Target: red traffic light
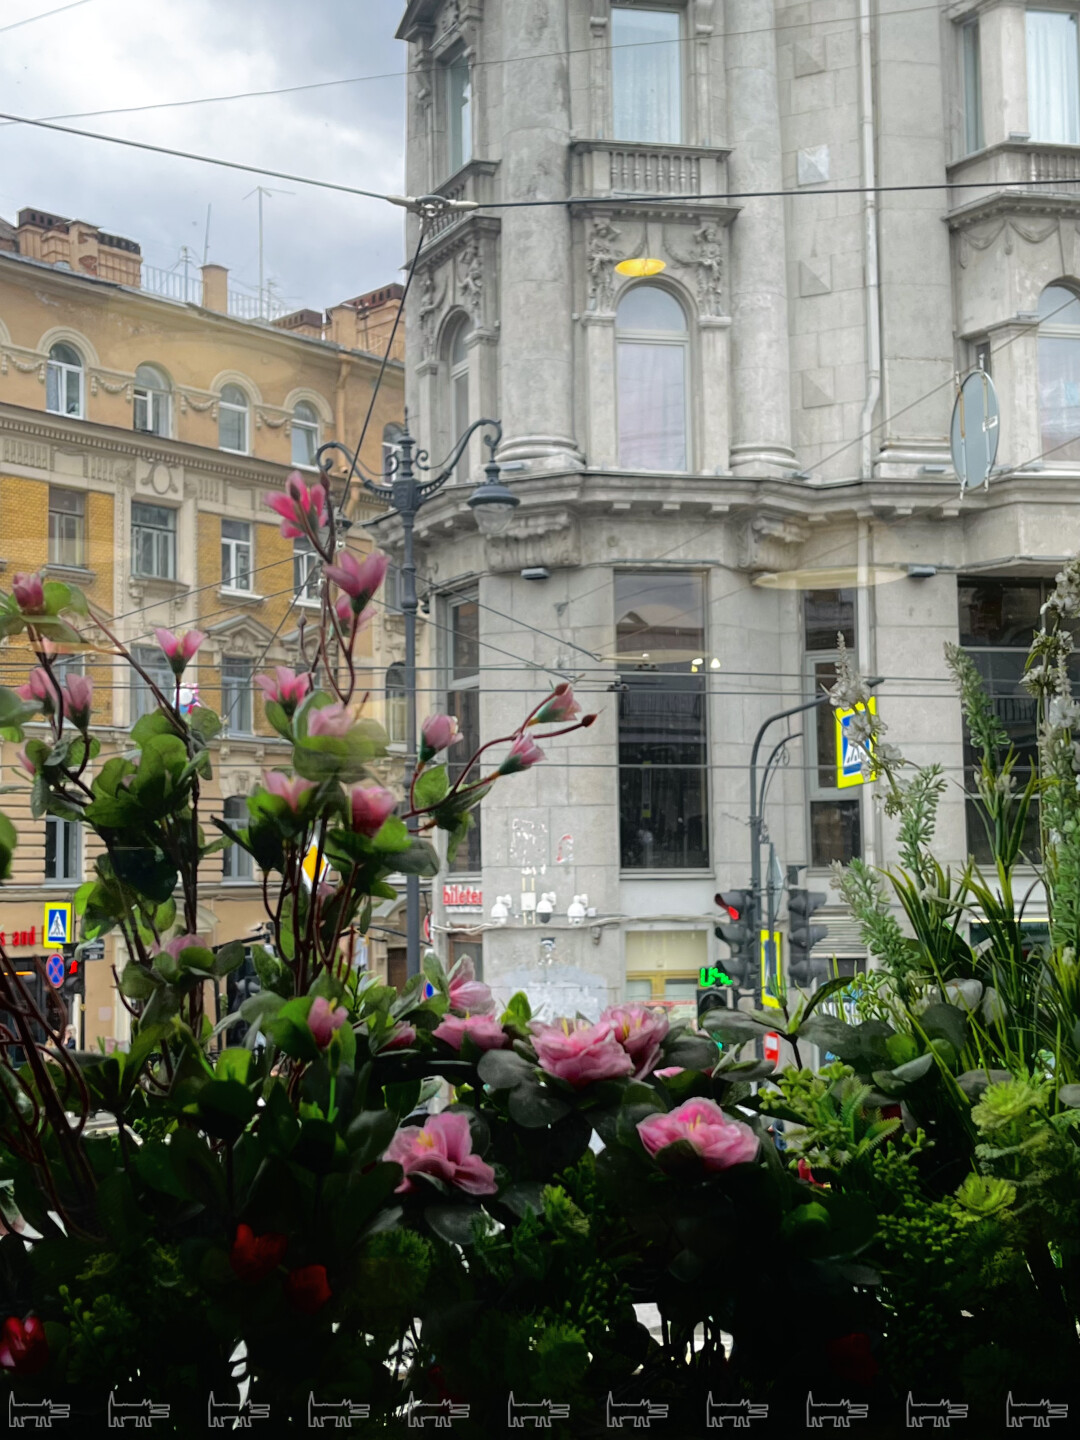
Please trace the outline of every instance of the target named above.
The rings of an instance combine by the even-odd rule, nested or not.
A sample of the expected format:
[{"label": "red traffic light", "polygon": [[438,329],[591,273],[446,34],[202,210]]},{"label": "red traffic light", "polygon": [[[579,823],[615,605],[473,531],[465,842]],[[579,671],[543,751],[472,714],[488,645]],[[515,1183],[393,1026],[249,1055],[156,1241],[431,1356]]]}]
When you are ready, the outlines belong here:
[{"label": "red traffic light", "polygon": [[72,959],[68,961],[66,973],[69,979],[78,975],[80,962],[76,959]]},{"label": "red traffic light", "polygon": [[732,922],[738,922],[743,918],[745,905],[744,892],[720,892],[715,894],[714,900],[719,909],[726,910]]}]

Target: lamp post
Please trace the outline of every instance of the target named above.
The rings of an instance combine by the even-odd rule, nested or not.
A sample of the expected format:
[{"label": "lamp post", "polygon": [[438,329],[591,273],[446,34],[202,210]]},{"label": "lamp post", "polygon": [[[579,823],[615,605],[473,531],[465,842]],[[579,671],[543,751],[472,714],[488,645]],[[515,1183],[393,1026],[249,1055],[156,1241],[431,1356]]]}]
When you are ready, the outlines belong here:
[{"label": "lamp post", "polygon": [[[474,432],[485,427],[490,433],[483,435],[489,454],[484,479],[466,500],[483,534],[497,534],[505,527],[520,500],[500,481],[500,468],[494,457],[502,435],[501,421],[484,418],[471,423],[441,467],[429,465],[427,451],[417,449],[406,424],[389,467],[390,482],[380,484],[357,472],[357,457],[338,441],[328,442],[318,448],[316,459],[330,495],[330,469],[336,451],[345,456],[350,465],[342,496],[343,508],[354,474],[369,493],[385,501],[401,521],[403,536],[401,607],[405,624],[406,769],[414,768],[417,760],[416,665],[416,620],[418,605],[414,551],[414,526],[419,509],[448,483]],[[420,897],[419,876],[406,875],[406,953],[408,978],[420,973]],[[423,479],[417,472],[429,472],[431,478]],[[415,833],[416,820],[409,825]]]}]

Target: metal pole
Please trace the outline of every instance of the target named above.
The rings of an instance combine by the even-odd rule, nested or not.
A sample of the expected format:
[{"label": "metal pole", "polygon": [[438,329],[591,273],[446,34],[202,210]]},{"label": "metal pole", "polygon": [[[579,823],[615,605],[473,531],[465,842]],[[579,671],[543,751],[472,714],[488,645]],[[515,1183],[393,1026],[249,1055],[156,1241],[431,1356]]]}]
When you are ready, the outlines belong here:
[{"label": "metal pole", "polygon": [[264,272],[263,227],[263,187],[259,186],[258,191],[258,237],[259,293],[259,317],[264,319],[263,296]]},{"label": "metal pole", "polygon": [[[418,606],[413,539],[414,525],[417,507],[412,468],[411,446],[405,445],[400,456],[399,477],[395,484],[395,505],[401,517],[403,529],[402,608],[405,625],[406,744],[405,773],[410,776],[415,768],[417,756],[416,657],[416,621]],[[420,973],[420,883],[418,874],[406,875],[406,945],[407,978]],[[408,823],[414,834],[418,823],[413,819]]]}]

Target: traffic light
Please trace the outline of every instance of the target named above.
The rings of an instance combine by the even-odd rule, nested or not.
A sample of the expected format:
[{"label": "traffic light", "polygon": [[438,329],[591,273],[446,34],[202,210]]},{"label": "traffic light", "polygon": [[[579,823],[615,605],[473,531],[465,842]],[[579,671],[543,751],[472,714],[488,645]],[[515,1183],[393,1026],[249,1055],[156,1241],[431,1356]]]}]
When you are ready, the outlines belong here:
[{"label": "traffic light", "polygon": [[239,1010],[243,1002],[261,991],[261,985],[250,949],[245,948],[245,957],[243,963],[227,975],[228,1014],[231,1014]]},{"label": "traffic light", "polygon": [[796,987],[806,989],[814,982],[827,979],[830,964],[826,958],[816,959],[811,956],[812,949],[829,935],[827,926],[810,924],[814,913],[826,903],[827,894],[795,887],[788,890],[789,947],[789,982]]},{"label": "traffic light", "polygon": [[70,1022],[74,1023],[73,1017],[77,1013],[75,1007],[77,1001],[85,998],[85,968],[78,958],[67,958],[65,964],[65,974],[61,987],[61,996],[68,1011]]},{"label": "traffic light", "polygon": [[753,919],[753,890],[746,889],[717,893],[714,900],[721,911],[721,917],[714,928],[716,936],[729,946],[730,954],[725,968],[732,984],[743,989],[752,985],[753,965],[756,947]]}]

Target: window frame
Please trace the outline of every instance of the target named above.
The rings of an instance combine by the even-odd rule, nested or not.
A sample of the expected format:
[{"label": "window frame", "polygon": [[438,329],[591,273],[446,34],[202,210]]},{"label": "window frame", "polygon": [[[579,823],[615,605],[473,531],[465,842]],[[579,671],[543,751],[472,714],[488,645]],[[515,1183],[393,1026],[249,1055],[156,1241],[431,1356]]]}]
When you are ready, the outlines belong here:
[{"label": "window frame", "polygon": [[[443,683],[446,695],[446,712],[461,720],[454,697],[465,691],[475,691],[477,716],[476,737],[477,744],[481,743],[482,667],[480,659],[480,617],[478,593],[477,589],[466,589],[442,597],[444,624],[441,633]],[[466,668],[459,675],[455,663],[454,648],[456,611],[468,604],[477,605],[477,649],[475,669]],[[482,822],[479,807],[473,812],[474,824],[452,864],[447,867],[446,873],[455,876],[479,876],[482,871]],[[463,745],[453,747],[447,756],[447,769],[451,781],[455,780],[470,757],[468,737]],[[475,850],[476,865],[460,864],[460,857],[464,854],[467,858]],[[466,725],[460,725],[463,732],[467,730]]]},{"label": "window frame", "polygon": [[[254,861],[251,854],[240,845],[231,842],[222,852],[222,884],[229,885],[254,884],[256,879]],[[230,796],[223,799],[222,818],[235,829],[246,828],[249,817],[244,796]],[[238,815],[229,813],[232,801],[239,801],[239,805],[234,807],[242,812]]]},{"label": "window frame", "polygon": [[[619,468],[637,473],[658,474],[691,474],[694,469],[694,438],[692,408],[692,393],[694,378],[690,323],[690,317],[682,297],[668,286],[650,280],[623,288],[616,302],[614,335],[615,339],[615,412],[616,445]],[[620,416],[623,406],[620,381],[620,357],[623,346],[658,346],[679,347],[683,357],[683,426],[684,464],[681,469],[668,466],[648,469],[626,463],[623,458]],[[628,296],[637,291],[652,289],[668,297],[679,307],[685,329],[680,332],[639,330],[619,326],[618,311]]]},{"label": "window frame", "polygon": [[[464,50],[460,50],[442,63],[444,98],[446,179],[453,175],[470,163],[474,157],[474,137],[475,111],[472,67]],[[455,76],[464,71],[465,83],[460,92],[461,98],[455,110]]]},{"label": "window frame", "polygon": [[[816,863],[814,852],[813,808],[816,804],[849,805],[854,807],[858,828],[858,845],[851,858],[861,858],[866,842],[862,801],[862,787],[853,787],[855,794],[836,785],[826,786],[820,782],[820,769],[824,763],[818,747],[818,717],[825,713],[834,725],[834,712],[831,706],[824,702],[811,713],[812,719],[804,729],[803,751],[805,767],[806,852],[810,870],[816,874],[828,869],[831,862]],[[816,667],[822,664],[835,666],[841,652],[837,646],[809,649],[806,616],[807,600],[813,591],[801,592],[800,616],[803,660],[808,698],[815,698],[820,692]],[[848,652],[857,665],[858,610],[859,598],[857,590],[850,587],[840,587],[841,596],[850,591],[852,610]],[[831,768],[835,772],[835,751]]]},{"label": "window frame", "polygon": [[[1058,465],[1075,465],[1080,463],[1080,436],[1075,435],[1065,443],[1047,444],[1046,419],[1043,404],[1043,341],[1066,341],[1076,348],[1077,373],[1080,377],[1080,323],[1072,324],[1055,323],[1052,311],[1050,317],[1039,320],[1036,335],[1036,346],[1039,440],[1042,456],[1051,462],[1052,469]],[[1040,293],[1040,305],[1044,294],[1051,290],[1066,290],[1080,306],[1080,292],[1071,285],[1060,279],[1049,282]],[[1063,407],[1059,414],[1080,406],[1080,400],[1077,407]],[[1073,428],[1066,422],[1060,427],[1069,430]],[[1059,307],[1062,311],[1071,309],[1071,305]]]},{"label": "window frame", "polygon": [[[44,884],[48,886],[68,886],[82,883],[84,869],[82,823],[47,814],[45,822]],[[50,847],[52,849],[53,868],[57,873],[49,874]],[[66,863],[69,857],[71,861],[70,874]],[[54,836],[50,846],[50,835]]]},{"label": "window frame", "polygon": [[[294,467],[310,471],[318,471],[316,456],[320,443],[320,417],[317,409],[310,401],[302,399],[296,402],[290,424],[291,454],[291,462]],[[310,446],[310,460],[298,460],[296,454],[296,441],[298,434],[308,435],[312,442]],[[298,418],[301,406],[310,412],[310,418]]]},{"label": "window frame", "polygon": [[399,662],[394,662],[386,667],[384,686],[384,703],[385,727],[390,745],[403,746],[407,745],[408,699],[405,681],[405,666]]},{"label": "window frame", "polygon": [[[132,655],[141,668],[150,675],[166,698],[176,694],[176,680],[162,652],[151,646],[132,646]],[[129,694],[129,725],[133,725],[144,715],[152,713],[157,709],[158,703],[138,672],[132,668],[130,675]]]},{"label": "window frame", "polygon": [[[1080,14],[1076,9],[1026,5],[1024,9],[1025,37],[1025,77],[1027,84],[1028,113],[1027,118],[1028,139],[1033,143],[1060,146],[1080,145]],[[1030,20],[1033,15],[1061,16],[1073,21],[1074,46],[1073,51],[1074,71],[1072,79],[1076,102],[1071,119],[1072,137],[1058,138],[1036,134],[1033,119],[1032,93],[1035,88],[1032,83],[1031,39]]]},{"label": "window frame", "polygon": [[[252,523],[222,516],[221,521],[221,562],[222,570],[221,589],[231,594],[244,595],[253,595],[252,582],[254,567],[254,536]],[[246,532],[244,536],[226,536],[226,526],[234,526]],[[245,587],[233,581],[241,576],[248,582]],[[241,565],[241,557],[246,551],[246,564]]]},{"label": "window frame", "polygon": [[[221,658],[222,733],[234,737],[248,737],[255,734],[254,721],[253,677],[254,667],[252,659],[246,656],[223,654]],[[240,718],[247,721],[246,727],[234,720],[235,701],[226,701],[227,694],[234,692],[245,708]],[[246,666],[246,685],[226,684],[226,680],[239,682],[241,677],[229,673],[230,667]]]},{"label": "window frame", "polygon": [[[48,497],[48,565],[69,569],[86,569],[86,492],[49,484]],[[68,497],[78,501],[78,507],[67,510],[61,507],[54,507],[54,499],[61,496]],[[54,535],[54,528],[58,529],[63,521],[78,522],[72,527],[75,532],[73,536]],[[72,547],[70,552],[77,558],[67,558],[63,548],[68,545]],[[54,527],[54,515],[58,524]]]},{"label": "window frame", "polygon": [[[242,387],[233,381],[223,385],[218,398],[218,449],[226,454],[251,455],[251,425],[250,420],[251,400]],[[243,417],[243,449],[222,444],[222,418],[225,411]],[[243,404],[225,399],[228,391],[235,391],[244,397]]]},{"label": "window frame", "polygon": [[[86,419],[85,361],[80,351],[68,341],[57,341],[50,348],[46,366],[46,412],[67,418]],[[67,409],[70,381],[74,377],[76,381],[76,410]],[[66,350],[77,356],[77,363],[56,358],[57,350]],[[53,384],[56,388],[59,406],[50,405],[50,389]]]},{"label": "window frame", "polygon": [[[134,577],[173,581],[177,580],[178,560],[178,513],[175,508],[140,499],[133,499],[131,503],[130,524],[131,546],[131,572]],[[136,539],[137,533],[164,538],[170,542],[167,546],[160,539],[150,546],[156,551],[161,546],[161,553],[168,555],[164,573],[160,568],[148,569],[139,568],[142,559],[141,548]],[[164,527],[135,518],[138,509],[159,511],[172,517],[170,525]],[[160,557],[155,552],[155,561]]]},{"label": "window frame", "polygon": [[[688,37],[687,5],[681,0],[674,0],[670,3],[654,0],[647,5],[613,0],[610,6],[610,26],[608,76],[610,99],[610,133],[613,140],[619,144],[634,148],[648,146],[669,147],[689,144],[688,134],[691,111],[689,90],[692,82],[692,67],[687,63]],[[642,13],[669,13],[677,18],[678,25],[676,70],[678,86],[678,134],[673,138],[649,139],[638,136],[625,136],[618,134],[616,96],[618,84],[615,61],[615,50],[624,48],[615,44],[616,21],[615,14],[619,11]]]},{"label": "window frame", "polygon": [[[464,311],[459,311],[448,321],[443,340],[446,370],[445,404],[446,428],[444,451],[448,454],[468,428],[472,409],[470,390],[471,357],[467,348],[467,342],[475,327],[469,316]],[[452,483],[467,484],[469,479],[469,446],[461,456],[455,469]],[[463,354],[460,359],[454,360],[454,352],[460,342]]]},{"label": "window frame", "polygon": [[321,604],[320,596],[322,577],[320,568],[321,562],[319,555],[308,536],[293,538],[293,573],[294,603],[301,606],[317,606]]},{"label": "window frame", "polygon": [[[154,435],[159,438],[171,438],[171,394],[163,373],[154,365],[146,363],[136,368],[133,390],[133,429],[138,433]],[[139,382],[139,371],[149,371],[161,383],[154,385]],[[138,422],[140,404],[144,407],[148,423],[141,426]]]},{"label": "window frame", "polygon": [[960,64],[961,68],[961,91],[963,98],[963,124],[962,129],[964,158],[976,153],[985,147],[981,66],[981,40],[979,17],[974,15],[959,22]]}]

